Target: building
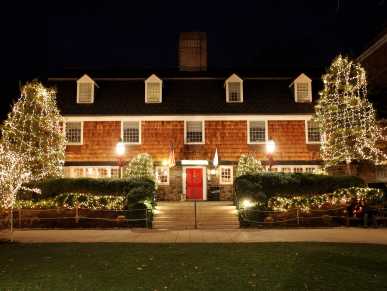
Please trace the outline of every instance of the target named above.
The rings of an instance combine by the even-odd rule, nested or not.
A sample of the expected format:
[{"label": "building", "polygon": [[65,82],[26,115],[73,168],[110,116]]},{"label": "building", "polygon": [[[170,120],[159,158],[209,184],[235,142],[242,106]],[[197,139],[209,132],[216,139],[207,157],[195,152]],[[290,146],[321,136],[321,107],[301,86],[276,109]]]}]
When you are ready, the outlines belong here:
[{"label": "building", "polygon": [[[220,200],[231,200],[236,166],[241,154],[252,154],[264,162],[268,160],[264,147],[270,138],[276,143],[273,171],[315,173],[321,166],[319,151],[320,138],[318,129],[311,119],[314,111],[314,104],[320,84],[320,74],[315,80],[308,71],[282,74],[267,74],[238,71],[208,71],[207,66],[207,41],[205,33],[181,33],[179,45],[179,70],[165,72],[153,71],[137,73],[117,73],[81,72],[77,74],[51,76],[48,84],[57,88],[58,104],[65,121],[64,126],[68,142],[66,150],[65,175],[72,177],[86,176],[95,177],[113,177],[118,175],[117,158],[115,151],[116,144],[122,139],[126,146],[125,161],[140,153],[148,153],[154,158],[158,184],[158,196],[160,200],[208,199],[208,190],[212,187],[220,187]],[[166,161],[173,150],[176,165],[170,168]],[[217,167],[212,162],[217,151],[219,163]]]}]

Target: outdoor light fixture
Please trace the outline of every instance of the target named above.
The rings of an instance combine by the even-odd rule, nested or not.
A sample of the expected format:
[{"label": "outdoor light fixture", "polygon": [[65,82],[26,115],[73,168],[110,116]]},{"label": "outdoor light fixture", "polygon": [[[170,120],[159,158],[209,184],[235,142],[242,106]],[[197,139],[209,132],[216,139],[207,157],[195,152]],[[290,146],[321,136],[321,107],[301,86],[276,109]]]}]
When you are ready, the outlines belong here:
[{"label": "outdoor light fixture", "polygon": [[211,169],[210,172],[211,175],[216,175],[216,169]]},{"label": "outdoor light fixture", "polygon": [[242,208],[246,209],[249,208],[253,207],[254,205],[254,204],[251,200],[247,199],[246,199],[242,201],[241,204]]},{"label": "outdoor light fixture", "polygon": [[122,175],[123,157],[125,153],[125,145],[122,141],[121,138],[118,143],[116,145],[116,152],[118,161],[119,173],[119,178],[123,177],[122,176]]},{"label": "outdoor light fixture", "polygon": [[269,170],[271,173],[271,169],[273,164],[273,153],[274,153],[276,149],[276,145],[274,141],[275,140],[269,139],[266,143],[266,153],[268,158]]},{"label": "outdoor light fixture", "polygon": [[162,164],[165,168],[166,165],[167,167],[169,163],[168,160],[164,160],[163,159]]}]

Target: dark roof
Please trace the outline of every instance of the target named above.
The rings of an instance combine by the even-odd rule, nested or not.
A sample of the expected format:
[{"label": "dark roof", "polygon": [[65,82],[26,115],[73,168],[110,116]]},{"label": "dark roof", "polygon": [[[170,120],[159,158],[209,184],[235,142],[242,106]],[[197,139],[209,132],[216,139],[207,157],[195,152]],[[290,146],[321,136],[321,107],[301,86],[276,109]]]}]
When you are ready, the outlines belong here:
[{"label": "dark roof", "polygon": [[[293,88],[288,87],[299,74],[291,76],[266,77],[262,74],[244,73],[235,73],[243,79],[243,103],[226,103],[224,81],[232,74],[204,72],[197,73],[193,72],[163,73],[154,73],[163,80],[162,103],[152,104],[145,103],[145,86],[144,81],[151,73],[146,73],[125,77],[102,77],[102,75],[88,75],[96,81],[94,104],[76,104],[76,81],[81,75],[70,78],[57,77],[49,79],[49,85],[57,89],[58,104],[62,114],[78,116],[85,115],[177,115],[200,114],[204,115],[219,114],[308,114],[313,113],[314,103],[295,103],[293,93]],[[316,100],[321,84],[319,80],[313,79],[312,83],[313,93],[313,99]]]}]

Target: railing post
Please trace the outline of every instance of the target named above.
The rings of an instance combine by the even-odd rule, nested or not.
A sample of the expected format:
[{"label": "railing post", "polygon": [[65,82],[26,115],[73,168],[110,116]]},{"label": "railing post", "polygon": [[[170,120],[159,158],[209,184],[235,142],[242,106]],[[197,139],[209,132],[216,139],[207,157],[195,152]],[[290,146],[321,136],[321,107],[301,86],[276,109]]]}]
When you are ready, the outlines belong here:
[{"label": "railing post", "polygon": [[197,228],[197,202],[198,201],[194,200],[194,219],[195,224],[194,226],[196,230]]},{"label": "railing post", "polygon": [[79,214],[78,203],[76,203],[75,206],[75,223],[79,223]]},{"label": "railing post", "polygon": [[22,222],[22,208],[19,208],[18,212],[18,216],[19,230],[21,228]]},{"label": "railing post", "polygon": [[297,213],[296,211],[297,219],[297,225],[301,224],[300,223],[299,213],[299,209],[297,207]]}]

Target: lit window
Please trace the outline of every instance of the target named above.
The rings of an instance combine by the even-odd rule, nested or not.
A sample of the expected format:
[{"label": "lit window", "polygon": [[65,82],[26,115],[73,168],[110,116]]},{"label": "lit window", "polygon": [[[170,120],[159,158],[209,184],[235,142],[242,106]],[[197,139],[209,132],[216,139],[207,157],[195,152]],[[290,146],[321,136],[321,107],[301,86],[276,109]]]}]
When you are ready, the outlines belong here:
[{"label": "lit window", "polygon": [[297,102],[309,102],[310,100],[309,87],[309,83],[305,82],[298,82],[294,85],[296,85],[296,98]]},{"label": "lit window", "polygon": [[82,144],[82,122],[66,122],[65,128],[65,132],[67,143],[68,144]]},{"label": "lit window", "polygon": [[305,170],[306,173],[314,173],[315,172],[315,168],[311,167],[306,167]]},{"label": "lit window", "polygon": [[82,168],[72,168],[71,171],[71,177],[77,178],[80,177],[84,177],[84,169]]},{"label": "lit window", "polygon": [[285,167],[280,170],[284,173],[291,173],[291,168],[287,167]]},{"label": "lit window", "polygon": [[231,166],[220,166],[220,184],[232,184],[233,182],[233,167]]},{"label": "lit window", "polygon": [[228,98],[228,102],[241,102],[241,83],[239,82],[229,82],[228,85],[229,94]]},{"label": "lit window", "polygon": [[153,82],[149,82],[151,83],[147,83],[147,98],[146,102],[149,103],[160,103],[161,101],[161,84],[159,83]]},{"label": "lit window", "polygon": [[248,131],[249,143],[264,143],[266,140],[266,122],[264,121],[251,121],[249,122]]},{"label": "lit window", "polygon": [[318,125],[316,122],[310,120],[308,121],[307,122],[307,143],[320,143],[320,133]]},{"label": "lit window", "polygon": [[128,122],[123,122],[122,137],[122,139],[124,143],[133,144],[139,144],[140,142],[140,122],[136,121],[132,121]]},{"label": "lit window", "polygon": [[108,169],[106,168],[98,168],[97,175],[100,178],[104,178],[109,177]]},{"label": "lit window", "polygon": [[203,122],[201,121],[187,121],[186,124],[186,142],[187,144],[191,143],[195,144],[196,143],[204,143],[203,132]]},{"label": "lit window", "polygon": [[119,169],[117,168],[111,168],[111,177],[114,178],[119,178]]},{"label": "lit window", "polygon": [[159,185],[168,185],[169,183],[169,167],[156,167],[156,180]]},{"label": "lit window", "polygon": [[297,167],[293,169],[293,172],[296,173],[303,173],[303,168],[301,167]]},{"label": "lit window", "polygon": [[95,83],[89,76],[85,75],[77,81],[77,103],[93,103],[94,101],[94,89]]}]

